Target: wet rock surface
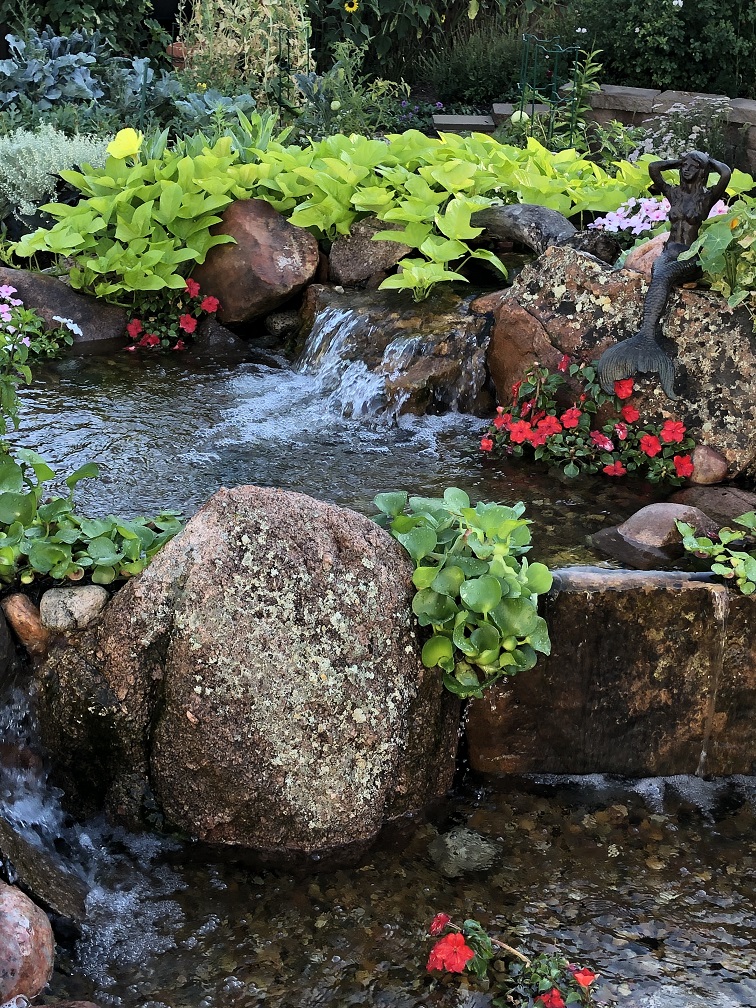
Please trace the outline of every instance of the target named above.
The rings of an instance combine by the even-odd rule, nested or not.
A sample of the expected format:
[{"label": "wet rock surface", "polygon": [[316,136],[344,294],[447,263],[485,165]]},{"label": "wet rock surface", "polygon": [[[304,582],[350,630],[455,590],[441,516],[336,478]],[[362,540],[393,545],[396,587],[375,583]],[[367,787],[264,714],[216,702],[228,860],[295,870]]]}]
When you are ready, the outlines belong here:
[{"label": "wet rock surface", "polygon": [[544,606],[553,652],[530,672],[489,690],[485,698],[471,702],[467,731],[472,766],[489,773],[613,773],[634,777],[671,774],[753,774],[756,762],[756,599],[735,594],[699,575],[575,568],[558,572],[555,585]]},{"label": "wet rock surface", "polygon": [[27,596],[22,593],[15,593],[5,597],[0,604],[8,624],[21,643],[32,656],[39,657],[46,653],[50,638],[50,631],[42,624],[39,607]]},{"label": "wet rock surface", "polygon": [[666,569],[684,554],[682,535],[677,529],[676,522],[681,521],[692,525],[700,535],[709,536],[718,530],[716,523],[702,511],[690,505],[666,502],[649,505],[637,512],[619,526],[599,530],[590,537],[591,545],[601,552],[628,566],[647,570]]},{"label": "wet rock surface", "polygon": [[5,875],[11,877],[16,885],[31,896],[46,912],[79,925],[84,919],[87,887],[81,879],[71,874],[54,861],[52,855],[29,841],[21,832],[0,816],[0,860]]},{"label": "wet rock surface", "polygon": [[43,912],[26,896],[16,888],[0,883],[0,1004],[21,996],[33,999],[45,988],[53,972],[55,944],[49,920]]},{"label": "wet rock surface", "polygon": [[13,269],[0,266],[0,285],[10,285],[16,289],[25,306],[34,310],[43,318],[47,328],[52,329],[61,327],[54,316],[65,318],[75,323],[82,331],[81,335],[75,333],[73,346],[63,349],[63,355],[106,353],[122,349],[126,342],[127,315],[125,310],[98,299],[80,294],[57,278],[45,274]]},{"label": "wet rock surface", "polygon": [[[606,348],[638,331],[647,284],[640,274],[624,270],[612,271],[585,254],[562,248],[549,248],[534,264],[521,272],[510,289],[477,299],[472,309],[491,314],[494,322],[488,353],[489,368],[501,401],[508,402],[511,386],[536,360],[554,369],[564,353],[579,361],[597,359]],[[637,380],[638,393],[630,400],[644,416],[680,419],[697,442],[714,448],[728,460],[730,478],[756,465],[756,338],[748,312],[742,309],[729,310],[721,297],[709,291],[680,289],[673,292],[662,326],[677,364],[676,390],[681,400],[669,402],[653,376]]]},{"label": "wet rock surface", "polygon": [[756,495],[736,486],[720,487],[703,487],[693,486],[677,491],[671,498],[672,502],[683,504],[701,509],[721,526],[731,524],[732,520],[756,509]]},{"label": "wet rock surface", "polygon": [[485,352],[488,336],[488,321],[470,311],[471,299],[446,291],[434,292],[426,301],[416,304],[408,294],[394,292],[340,292],[324,286],[309,287],[302,311],[308,335],[300,365],[317,372],[324,391],[348,405],[353,415],[376,413],[438,414],[452,411],[486,413],[494,403],[487,387]]},{"label": "wet rock surface", "polygon": [[437,676],[423,668],[410,619],[411,565],[401,547],[366,517],[296,494],[244,486],[218,492],[141,575],[116,594],[98,625],[55,645],[39,674],[42,730],[61,767],[65,790],[81,799],[105,798],[114,814],[133,821],[151,804],[170,825],[209,843],[240,845],[265,852],[320,852],[372,841],[385,820],[418,810],[448,787],[455,762],[457,706],[442,690]]},{"label": "wet rock surface", "polygon": [[254,200],[236,200],[223,213],[221,222],[213,227],[213,234],[231,234],[236,243],[217,246],[209,252],[204,263],[195,268],[193,276],[200,284],[203,293],[217,297],[220,302],[218,321],[227,324],[241,323],[268,314],[303,289],[318,269],[319,253],[317,241],[305,230],[291,224],[266,201]]}]

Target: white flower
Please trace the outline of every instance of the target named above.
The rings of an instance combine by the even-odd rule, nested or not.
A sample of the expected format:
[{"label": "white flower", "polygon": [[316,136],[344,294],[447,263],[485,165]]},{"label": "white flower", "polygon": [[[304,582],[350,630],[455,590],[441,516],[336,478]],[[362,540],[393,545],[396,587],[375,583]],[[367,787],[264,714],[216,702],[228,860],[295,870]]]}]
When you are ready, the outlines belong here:
[{"label": "white flower", "polygon": [[635,33],[640,33],[640,27],[637,27],[634,29]]},{"label": "white flower", "polygon": [[672,0],[672,6],[679,8],[682,8],[683,4],[683,0]]},{"label": "white flower", "polygon": [[57,316],[53,316],[53,320],[58,322],[72,333],[79,336],[83,335],[83,332],[80,326],[79,326],[71,320]]},{"label": "white flower", "polygon": [[587,33],[587,29],[583,27],[579,27],[575,29],[576,33],[581,34],[585,34]]}]

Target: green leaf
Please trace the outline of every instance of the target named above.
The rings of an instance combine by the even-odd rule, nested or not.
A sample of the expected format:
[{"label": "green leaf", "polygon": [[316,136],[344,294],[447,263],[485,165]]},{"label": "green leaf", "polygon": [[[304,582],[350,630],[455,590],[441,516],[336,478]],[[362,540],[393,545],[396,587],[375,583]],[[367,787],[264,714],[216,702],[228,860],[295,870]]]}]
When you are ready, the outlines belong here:
[{"label": "green leaf", "polygon": [[22,494],[15,492],[7,491],[0,494],[0,523],[7,525],[19,522],[25,526],[30,524],[35,513],[36,507],[36,499],[33,493]]},{"label": "green leaf", "polygon": [[23,471],[16,463],[9,459],[4,459],[0,465],[0,492],[20,492],[23,488],[24,483],[23,478]]},{"label": "green leaf", "polygon": [[439,568],[434,566],[421,566],[416,568],[413,573],[412,580],[415,587],[420,590],[430,587],[435,579],[437,575]]},{"label": "green leaf", "polygon": [[378,494],[374,499],[374,504],[380,512],[391,517],[395,517],[402,513],[407,505],[408,496],[406,492],[403,491],[399,492],[390,492]]},{"label": "green leaf", "polygon": [[443,497],[444,502],[449,508],[453,509],[470,508],[470,497],[463,491],[453,487],[445,489]]},{"label": "green leaf", "polygon": [[99,477],[100,471],[98,466],[93,463],[87,463],[76,470],[67,477],[65,481],[69,488],[73,489],[78,482],[84,479],[95,478]]},{"label": "green leaf", "polygon": [[548,629],[546,622],[543,618],[539,617],[536,626],[527,636],[526,641],[534,650],[547,655],[551,654],[551,644]]},{"label": "green leaf", "polygon": [[529,599],[522,597],[518,598],[503,598],[500,603],[491,614],[491,618],[499,628],[504,636],[512,635],[519,638],[523,638],[536,631],[539,619],[535,606]]},{"label": "green leaf", "polygon": [[422,651],[422,660],[424,665],[429,668],[441,666],[447,669],[447,671],[452,671],[453,667],[453,646],[451,641],[448,637],[440,635],[434,635],[425,644]]},{"label": "green leaf", "polygon": [[459,567],[454,565],[443,568],[436,576],[431,585],[434,591],[455,598],[459,593],[460,587],[465,580],[465,575]]},{"label": "green leaf", "polygon": [[34,570],[41,573],[48,573],[58,564],[71,562],[71,551],[66,547],[41,540],[33,544],[29,553],[29,562]]},{"label": "green leaf", "polygon": [[551,589],[553,582],[553,577],[550,571],[544,564],[537,562],[529,565],[527,572],[527,587],[532,594],[543,594]]},{"label": "green leaf", "polygon": [[489,613],[502,601],[502,591],[500,582],[495,577],[485,576],[465,581],[460,588],[461,597],[466,606],[475,612]]},{"label": "green leaf", "polygon": [[446,622],[453,617],[456,611],[456,607],[452,599],[448,596],[439,594],[429,588],[416,593],[412,602],[412,608],[421,625],[435,624],[440,625]]},{"label": "green leaf", "polygon": [[435,549],[437,542],[436,533],[428,527],[420,525],[403,534],[395,534],[395,537],[415,561],[421,560]]}]

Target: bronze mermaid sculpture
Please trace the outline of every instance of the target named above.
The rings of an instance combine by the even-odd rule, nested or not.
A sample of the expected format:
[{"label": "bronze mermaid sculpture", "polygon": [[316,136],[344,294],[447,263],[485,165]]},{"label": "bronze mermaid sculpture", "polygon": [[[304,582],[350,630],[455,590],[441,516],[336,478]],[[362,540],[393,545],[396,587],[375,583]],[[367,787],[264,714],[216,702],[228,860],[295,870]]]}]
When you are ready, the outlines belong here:
[{"label": "bronze mermaid sculpture", "polygon": [[[690,248],[698,235],[701,225],[717,201],[723,197],[731,176],[731,168],[699,151],[690,151],[679,158],[654,162],[649,165],[649,173],[657,188],[668,199],[670,227],[669,238],[662,253],[654,264],[649,288],[644,301],[642,325],[637,333],[605,351],[598,362],[598,376],[602,388],[611,395],[616,380],[626,379],[637,373],[658,373],[662,388],[671,401],[679,398],[674,391],[674,362],[661,345],[661,319],[673,287],[696,279],[701,275],[696,258],[680,260],[679,256]],[[679,169],[680,184],[674,186],[664,180],[662,172]],[[711,189],[705,188],[710,172],[718,173],[719,179]]]}]

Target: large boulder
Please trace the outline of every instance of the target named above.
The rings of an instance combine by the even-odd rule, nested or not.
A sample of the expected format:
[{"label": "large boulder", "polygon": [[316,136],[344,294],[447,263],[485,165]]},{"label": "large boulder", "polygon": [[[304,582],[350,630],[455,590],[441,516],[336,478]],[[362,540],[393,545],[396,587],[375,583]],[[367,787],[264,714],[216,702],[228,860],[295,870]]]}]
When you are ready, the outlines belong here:
[{"label": "large boulder", "polygon": [[50,922],[44,913],[26,896],[16,888],[0,883],[0,1003],[7,1003],[18,997],[33,999],[42,991],[49,981],[53,971],[55,944]]},{"label": "large boulder", "polygon": [[[647,283],[640,273],[623,270],[613,271],[586,254],[566,248],[550,248],[518,276],[510,289],[485,296],[473,303],[473,309],[492,316],[494,322],[488,352],[488,364],[501,402],[509,402],[511,386],[537,361],[555,369],[564,353],[580,362],[598,358],[605,349],[638,330]],[[675,354],[677,367],[676,390],[682,399],[673,403],[666,398],[654,375],[637,381],[638,394],[630,401],[646,416],[683,420],[695,441],[711,447],[726,458],[731,478],[756,465],[756,341],[750,316],[745,309],[730,310],[719,295],[701,290],[675,290],[663,326]]]},{"label": "large boulder", "polygon": [[269,313],[298,293],[313,279],[319,264],[319,252],[317,240],[305,230],[291,224],[268,203],[263,200],[235,200],[223,213],[221,222],[212,229],[215,234],[231,235],[236,243],[217,246],[210,251],[204,263],[194,268],[193,277],[199,282],[203,292],[217,297],[220,302],[218,321],[227,324],[242,323]]},{"label": "large boulder", "polygon": [[392,291],[340,291],[315,284],[308,289],[303,306],[304,332],[308,333],[299,365],[317,374],[322,389],[334,398],[346,414],[439,414],[455,410],[483,414],[494,406],[488,386],[485,359],[489,325],[486,319],[471,311],[471,296],[462,297],[450,290],[435,290],[425,302],[415,303],[409,293]]},{"label": "large boulder", "polygon": [[556,571],[554,587],[543,606],[552,642],[552,653],[534,668],[486,691],[484,699],[471,702],[467,724],[470,763],[477,772],[506,774],[554,773],[569,774],[605,773],[636,777],[704,773],[708,775],[754,774],[756,762],[756,597],[739,595],[701,575],[580,568]]},{"label": "large boulder", "polygon": [[367,218],[354,224],[349,235],[337,237],[332,246],[329,257],[331,279],[337,283],[349,286],[365,281],[380,272],[390,269],[411,252],[410,246],[391,240],[375,240],[374,236],[380,232],[399,229],[399,225],[381,221],[376,218]]},{"label": "large boulder", "polygon": [[41,273],[4,267],[0,267],[0,286],[12,286],[26,307],[35,310],[42,318],[48,329],[60,328],[55,316],[70,320],[82,331],[73,335],[73,346],[64,349],[64,353],[75,355],[82,354],[107,353],[125,347],[127,316],[125,310],[95,298],[80,294],[57,278]]},{"label": "large boulder", "polygon": [[115,595],[99,624],[55,644],[40,671],[40,718],[67,792],[83,801],[99,795],[122,820],[162,814],[167,824],[203,841],[247,847],[272,855],[283,852],[319,853],[372,841],[385,821],[416,811],[448,788],[454,768],[458,710],[434,673],[423,668],[410,614],[412,566],[401,547],[367,517],[298,494],[251,487],[219,491],[141,574]]}]

